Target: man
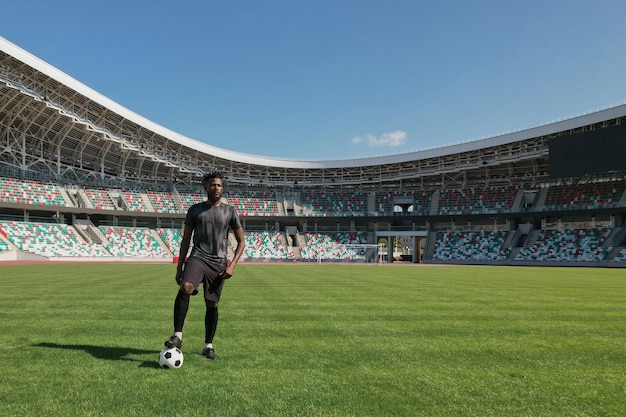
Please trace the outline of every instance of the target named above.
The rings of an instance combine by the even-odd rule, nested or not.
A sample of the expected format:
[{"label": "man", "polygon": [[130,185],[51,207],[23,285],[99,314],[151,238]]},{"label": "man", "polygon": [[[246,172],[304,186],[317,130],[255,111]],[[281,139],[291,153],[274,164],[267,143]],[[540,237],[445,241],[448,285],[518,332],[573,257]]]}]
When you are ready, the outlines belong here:
[{"label": "man", "polygon": [[[205,322],[205,345],[201,354],[212,360],[218,359],[212,344],[218,321],[218,305],[225,280],[231,277],[245,247],[244,232],[238,215],[234,207],[221,202],[224,189],[223,179],[220,173],[209,173],[204,176],[203,185],[207,195],[206,201],[192,205],[187,211],[175,279],[180,286],[174,304],[174,333],[165,343],[166,348],[181,347],[183,326],[189,307],[190,296],[197,294],[202,282],[206,307]],[[233,259],[227,263],[228,236],[231,229],[234,233],[237,244]],[[193,249],[187,261],[185,261],[193,236]]]}]

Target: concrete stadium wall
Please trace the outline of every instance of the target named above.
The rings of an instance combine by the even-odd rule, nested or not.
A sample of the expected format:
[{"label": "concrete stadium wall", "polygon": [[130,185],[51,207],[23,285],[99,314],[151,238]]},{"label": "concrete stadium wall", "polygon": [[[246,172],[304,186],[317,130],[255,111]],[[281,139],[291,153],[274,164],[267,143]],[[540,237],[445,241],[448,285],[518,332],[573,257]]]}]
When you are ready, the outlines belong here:
[{"label": "concrete stadium wall", "polygon": [[106,262],[123,263],[121,262],[138,263],[173,263],[173,257],[163,257],[159,258],[149,257],[124,257],[120,256],[100,257],[47,257],[27,252],[16,250],[11,250],[0,253],[0,262],[7,261],[20,261],[41,262],[45,261],[56,262],[94,262],[99,263]]}]

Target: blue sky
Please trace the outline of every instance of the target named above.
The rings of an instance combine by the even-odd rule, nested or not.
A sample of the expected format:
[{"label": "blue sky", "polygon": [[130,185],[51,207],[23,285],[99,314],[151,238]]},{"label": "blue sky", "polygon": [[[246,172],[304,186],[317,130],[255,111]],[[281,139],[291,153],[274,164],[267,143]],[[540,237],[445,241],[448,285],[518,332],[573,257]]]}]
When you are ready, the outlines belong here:
[{"label": "blue sky", "polygon": [[0,17],[0,35],[123,106],[159,124],[198,141],[235,151],[258,155],[302,159],[346,159],[402,153],[463,142],[530,127],[626,102],[626,9],[622,0],[488,1],[329,0],[133,1],[22,0],[4,3]]}]

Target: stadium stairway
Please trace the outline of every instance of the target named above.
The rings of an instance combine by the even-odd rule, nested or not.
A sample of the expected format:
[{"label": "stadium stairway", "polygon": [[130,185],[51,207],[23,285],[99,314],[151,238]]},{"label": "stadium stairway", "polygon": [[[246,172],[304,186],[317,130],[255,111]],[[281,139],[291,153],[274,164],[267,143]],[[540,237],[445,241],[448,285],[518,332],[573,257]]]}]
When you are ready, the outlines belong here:
[{"label": "stadium stairway", "polygon": [[625,248],[624,246],[616,246],[612,248],[612,249],[607,255],[605,258],[605,261],[610,261],[608,262],[615,260],[622,252]]},{"label": "stadium stairway", "polygon": [[58,187],[59,193],[65,203],[65,206],[69,207],[73,207],[75,206],[69,194],[65,188],[60,186]]},{"label": "stadium stairway", "polygon": [[437,242],[437,233],[435,232],[430,232],[428,234],[426,243],[424,253],[422,257],[423,260],[432,260],[434,255]]},{"label": "stadium stairway", "polygon": [[86,242],[91,244],[94,243],[91,237],[87,231],[88,225],[86,224],[76,222],[73,226],[78,235],[80,235]]},{"label": "stadium stairway", "polygon": [[517,247],[518,242],[521,237],[521,231],[518,229],[513,232],[509,233],[503,245],[503,248],[509,248],[509,252],[507,258],[508,260],[515,259],[521,248]]},{"label": "stadium stairway", "polygon": [[614,262],[626,262],[626,247],[623,246],[617,249],[620,249],[618,253],[615,257],[613,257],[611,261]]},{"label": "stadium stairway", "polygon": [[300,260],[302,259],[302,252],[300,247],[291,246],[290,249],[293,253],[295,259]]},{"label": "stadium stairway", "polygon": [[606,256],[605,260],[609,261],[613,261],[615,258],[620,256],[625,247],[624,244],[626,240],[626,227],[615,227],[607,239],[603,246],[612,246],[612,250]]},{"label": "stadium stairway", "polygon": [[172,251],[169,248],[163,241],[161,237],[155,229],[149,229],[149,231],[153,238],[158,244],[158,245],[165,253],[173,255]]},{"label": "stadium stairway", "polygon": [[624,192],[623,192],[619,200],[619,205],[622,206],[626,206],[626,191]]},{"label": "stadium stairway", "polygon": [[525,191],[524,189],[520,188],[517,192],[511,206],[511,211],[514,212],[520,212],[522,203],[524,197]]},{"label": "stadium stairway", "polygon": [[545,203],[549,189],[547,188],[540,188],[537,196],[535,202],[535,210],[539,211],[545,208]]},{"label": "stadium stairway", "polygon": [[506,239],[502,246],[505,248],[512,248],[516,246],[521,234],[520,230],[518,229],[513,232],[508,234]]},{"label": "stadium stairway", "polygon": [[[438,192],[433,192],[431,197],[430,206],[430,215],[437,215],[439,211],[439,205],[440,193]],[[433,251],[430,253],[431,257],[434,252],[434,247],[433,245]]]},{"label": "stadium stairway", "polygon": [[157,210],[155,206],[150,198],[147,193],[141,191],[140,196],[140,200],[148,212],[157,212]]},{"label": "stadium stairway", "polygon": [[86,242],[102,246],[104,242],[105,243],[109,243],[106,238],[96,226],[88,220],[79,220],[77,219],[74,224],[74,228],[81,236]]},{"label": "stadium stairway", "polygon": [[532,230],[528,235],[528,236],[523,246],[523,247],[527,248],[535,245],[538,239],[541,234],[541,230]]},{"label": "stadium stairway", "polygon": [[0,234],[0,246],[2,247],[2,251],[15,250],[19,249],[8,239],[1,233]]},{"label": "stadium stairway", "polygon": [[522,246],[517,246],[518,242],[521,237],[521,233],[518,229],[513,235],[510,245],[511,249],[507,258],[509,260],[516,260],[519,253],[523,248],[527,248],[535,244],[540,234],[540,230],[531,230],[528,234],[524,243]]},{"label": "stadium stairway", "polygon": [[80,207],[89,208],[93,210],[94,206],[87,195],[83,188],[77,188],[76,192],[76,196],[77,206]]}]

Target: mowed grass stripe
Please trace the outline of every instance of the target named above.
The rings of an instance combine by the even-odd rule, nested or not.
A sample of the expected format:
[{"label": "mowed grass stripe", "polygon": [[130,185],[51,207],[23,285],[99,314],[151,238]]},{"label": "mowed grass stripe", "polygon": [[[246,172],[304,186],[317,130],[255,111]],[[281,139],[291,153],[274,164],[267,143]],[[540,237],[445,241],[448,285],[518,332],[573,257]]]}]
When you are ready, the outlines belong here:
[{"label": "mowed grass stripe", "polygon": [[212,363],[202,357],[204,306],[201,298],[193,297],[184,335],[185,364],[180,370],[166,371],[156,368],[157,355],[171,329],[172,302],[176,291],[173,265],[127,264],[47,264],[0,267],[0,315],[5,346],[0,400],[7,415],[103,415],[347,416],[413,415],[418,416],[621,416],[624,412],[623,402],[626,389],[626,305],[626,275],[619,269],[357,265],[270,265],[239,264],[234,277],[226,283],[215,346],[221,360]]}]

